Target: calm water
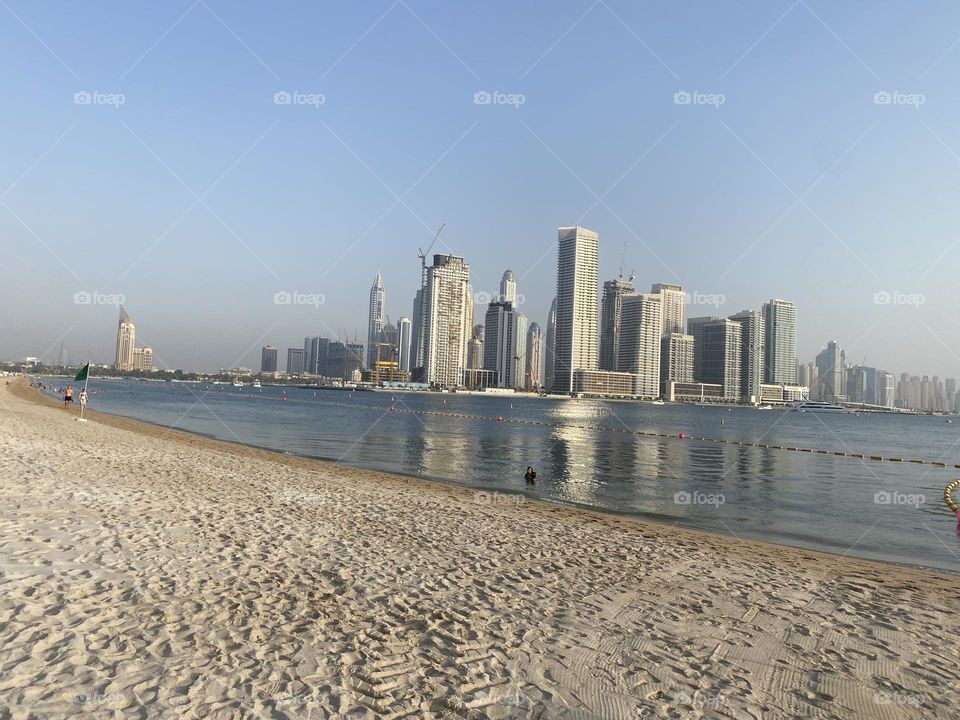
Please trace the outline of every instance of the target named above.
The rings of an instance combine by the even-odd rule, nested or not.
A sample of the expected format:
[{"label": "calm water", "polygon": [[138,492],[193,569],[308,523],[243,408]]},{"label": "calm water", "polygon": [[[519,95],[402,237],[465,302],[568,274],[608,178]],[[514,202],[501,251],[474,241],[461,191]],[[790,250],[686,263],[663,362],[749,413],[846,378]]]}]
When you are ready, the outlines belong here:
[{"label": "calm water", "polygon": [[[638,516],[655,521],[851,555],[960,572],[960,538],[955,520],[942,501],[943,487],[960,472],[924,465],[889,463],[674,438],[645,437],[624,433],[623,429],[691,435],[906,458],[960,462],[960,421],[948,425],[943,418],[888,415],[838,415],[597,401],[407,393],[350,392],[103,380],[93,379],[91,408],[259,447],[332,460],[352,466],[403,473],[490,490],[527,493],[552,502]],[[535,489],[528,491],[522,476],[528,464],[539,472]],[[493,419],[452,418],[445,414],[475,415]],[[64,384],[62,379],[48,379],[48,385]],[[547,424],[515,424],[514,419]]]}]

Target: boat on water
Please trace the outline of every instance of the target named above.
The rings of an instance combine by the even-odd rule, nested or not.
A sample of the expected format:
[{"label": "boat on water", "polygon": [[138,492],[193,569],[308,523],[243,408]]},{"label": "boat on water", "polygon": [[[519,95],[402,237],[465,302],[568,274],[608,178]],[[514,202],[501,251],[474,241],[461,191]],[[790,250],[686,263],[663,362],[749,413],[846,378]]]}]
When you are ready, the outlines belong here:
[{"label": "boat on water", "polygon": [[793,411],[804,412],[831,413],[838,413],[845,414],[850,412],[848,409],[834,403],[815,401],[804,401],[793,404]]},{"label": "boat on water", "polygon": [[650,402],[651,405],[656,405],[660,406],[665,405],[665,402],[661,400],[655,400]]},{"label": "boat on water", "polygon": [[769,410],[773,409],[772,405],[767,404],[765,405],[761,405],[756,407],[757,410]]},{"label": "boat on water", "polygon": [[237,378],[232,382],[232,386],[240,388],[244,386],[244,383]]},{"label": "boat on water", "polygon": [[255,379],[252,383],[252,387],[255,388],[261,388],[262,386],[261,382],[259,379]]}]

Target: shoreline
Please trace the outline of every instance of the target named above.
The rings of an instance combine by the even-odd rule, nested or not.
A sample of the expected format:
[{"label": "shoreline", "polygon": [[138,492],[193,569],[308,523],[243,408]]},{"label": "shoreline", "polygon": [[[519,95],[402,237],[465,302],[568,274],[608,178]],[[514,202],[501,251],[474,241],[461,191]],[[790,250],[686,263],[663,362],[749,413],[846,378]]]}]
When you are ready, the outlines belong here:
[{"label": "shoreline", "polygon": [[[266,454],[265,458],[280,462],[294,459],[364,474],[372,473],[378,476],[422,484],[427,488],[439,487],[456,489],[466,493],[489,492],[479,485],[471,485],[440,477],[430,477],[394,470],[371,469],[340,462],[331,457],[303,455],[212,436],[202,433],[168,426],[137,418],[98,411],[92,411],[88,408],[85,414],[89,418],[98,420],[109,426],[141,433],[148,437],[170,435],[174,437],[211,443],[213,448],[243,450]],[[741,533],[742,537],[732,532],[701,529],[666,520],[608,509],[597,509],[540,497],[529,493],[523,487],[509,493],[499,490],[495,492],[524,498],[524,502],[535,503],[562,511],[587,514],[596,518],[680,531],[712,538],[793,550],[804,553],[820,555],[834,559],[846,559],[936,574],[946,577],[960,577],[960,558],[955,572],[934,566],[907,563],[877,558],[853,557],[823,548],[814,548]],[[62,409],[62,404],[45,394],[37,392],[27,384],[29,376],[23,376],[23,382],[12,386],[16,394],[24,399]]]},{"label": "shoreline", "polygon": [[462,718],[715,716],[949,717],[959,702],[960,577],[625,518],[394,474],[363,470],[241,445],[96,412],[83,424],[23,380],[0,386],[0,594],[1,699],[16,720],[34,714],[105,716],[115,711],[149,717],[328,716]]}]

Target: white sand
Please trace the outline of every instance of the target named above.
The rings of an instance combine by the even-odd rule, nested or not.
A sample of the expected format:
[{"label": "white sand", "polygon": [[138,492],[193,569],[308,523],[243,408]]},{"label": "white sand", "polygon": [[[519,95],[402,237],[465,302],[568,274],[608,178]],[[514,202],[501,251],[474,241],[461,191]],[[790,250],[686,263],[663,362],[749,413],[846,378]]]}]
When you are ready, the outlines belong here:
[{"label": "white sand", "polygon": [[479,500],[473,492],[240,448],[100,415],[81,425],[68,412],[32,398],[37,392],[0,384],[0,718],[233,718],[421,717],[562,718],[723,717],[948,718],[960,715],[960,578],[610,518],[497,496]]}]

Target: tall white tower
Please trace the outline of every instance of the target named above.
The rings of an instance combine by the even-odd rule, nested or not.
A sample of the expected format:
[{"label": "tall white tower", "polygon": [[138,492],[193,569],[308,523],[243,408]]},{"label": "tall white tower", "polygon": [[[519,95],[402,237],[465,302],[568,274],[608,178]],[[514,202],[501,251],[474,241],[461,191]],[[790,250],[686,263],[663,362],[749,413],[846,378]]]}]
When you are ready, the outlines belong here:
[{"label": "tall white tower", "polygon": [[597,370],[598,359],[598,233],[577,226],[558,228],[557,304],[553,377],[552,392],[567,394],[573,392],[573,371],[578,369]]},{"label": "tall white tower", "polygon": [[500,295],[499,299],[504,302],[508,302],[515,306],[517,303],[517,285],[512,271],[508,269],[503,274],[500,284]]},{"label": "tall white tower", "polygon": [[466,368],[467,342],[470,338],[472,329],[468,322],[469,284],[469,266],[461,257],[439,254],[434,256],[434,264],[427,269],[427,282],[424,292],[423,300],[425,311],[424,371],[426,382],[441,387],[460,387],[463,383],[463,372]]},{"label": "tall white tower", "polygon": [[378,359],[378,345],[382,340],[385,312],[385,294],[380,271],[378,270],[376,278],[370,290],[368,324],[368,331],[366,361],[366,368],[371,370]]},{"label": "tall white tower", "polygon": [[128,315],[124,308],[120,305],[120,313],[117,337],[115,361],[115,369],[120,370],[128,371],[134,369],[135,331],[135,325]]}]

